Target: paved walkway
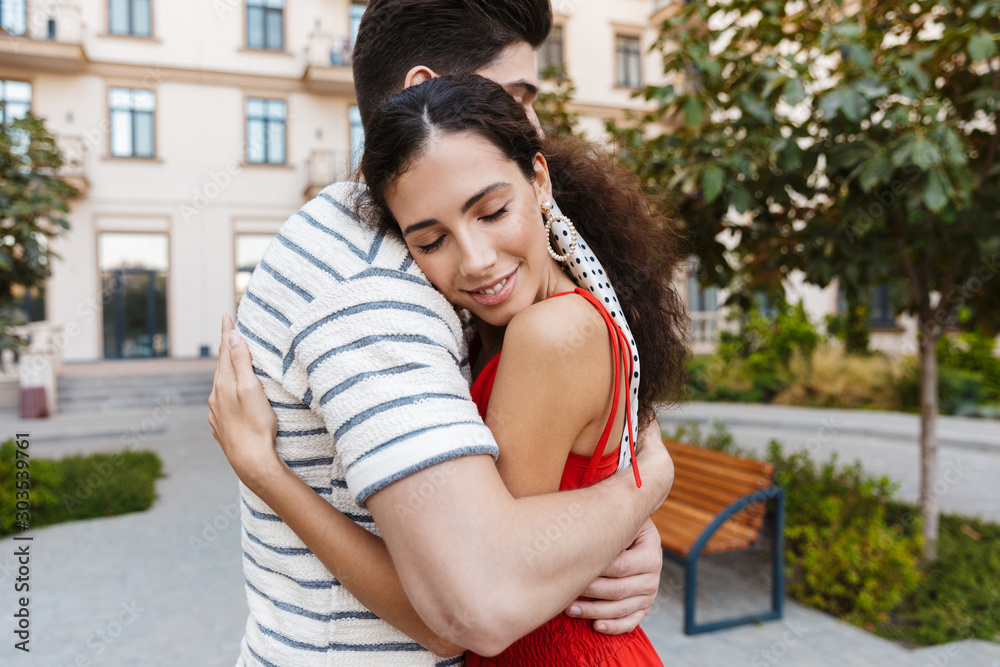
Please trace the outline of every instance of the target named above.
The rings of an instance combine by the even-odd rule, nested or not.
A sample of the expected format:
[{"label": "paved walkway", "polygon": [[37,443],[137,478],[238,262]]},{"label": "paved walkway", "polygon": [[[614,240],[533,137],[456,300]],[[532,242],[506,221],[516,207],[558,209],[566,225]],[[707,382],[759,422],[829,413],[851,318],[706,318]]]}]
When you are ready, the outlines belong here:
[{"label": "paved walkway", "polygon": [[[708,434],[715,419],[726,424],[738,445],[763,456],[771,438],[779,440],[787,452],[807,449],[815,461],[827,461],[835,452],[843,465],[859,459],[867,473],[885,475],[900,485],[897,497],[915,503],[919,496],[920,474],[919,419],[917,415],[874,411],[832,410],[763,405],[712,403],[684,403],[679,408],[660,412],[659,420],[666,434],[674,433],[675,427],[688,421],[698,422],[702,434]],[[943,511],[981,517],[1000,522],[1000,493],[996,481],[1000,476],[1000,421],[942,416],[938,421],[938,474],[933,487]]]},{"label": "paved walkway", "polygon": [[[70,453],[119,450],[131,442],[160,453],[168,476],[158,482],[159,499],[149,512],[41,528],[31,532],[31,654],[15,651],[10,631],[15,607],[13,539],[0,541],[0,629],[0,665],[54,667],[73,665],[128,667],[133,665],[213,667],[234,665],[247,614],[240,563],[240,531],[234,520],[237,497],[237,481],[207,429],[206,408],[167,408],[156,411],[62,416],[47,421],[22,422],[0,413],[0,433],[31,432],[31,456],[59,457]],[[829,616],[787,601],[784,621],[690,637],[682,635],[681,576],[677,567],[665,562],[661,594],[644,627],[667,665],[721,667],[733,665],[858,666],[920,667],[944,665],[1000,667],[1000,645],[987,642],[964,642],[914,652],[866,633]],[[767,607],[767,554],[735,554],[711,558],[701,569],[701,620]]]}]

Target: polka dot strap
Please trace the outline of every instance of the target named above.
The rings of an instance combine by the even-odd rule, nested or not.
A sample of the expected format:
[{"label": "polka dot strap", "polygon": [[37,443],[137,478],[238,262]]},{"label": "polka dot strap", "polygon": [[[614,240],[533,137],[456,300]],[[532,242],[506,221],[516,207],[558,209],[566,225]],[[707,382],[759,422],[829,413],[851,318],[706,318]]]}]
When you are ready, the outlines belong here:
[{"label": "polka dot strap", "polygon": [[[600,262],[582,235],[577,232],[577,249],[562,263],[577,284],[592,293],[608,310],[625,335],[632,364],[631,390],[629,399],[631,420],[628,428],[624,429],[621,445],[618,471],[623,470],[631,465],[631,454],[637,434],[638,422],[638,390],[640,378],[639,361],[634,339],[620,306],[614,289],[611,285]],[[572,232],[563,220],[557,219],[552,226],[552,243],[558,254],[565,255],[569,251]],[[557,202],[553,208],[553,214],[561,214]]]}]

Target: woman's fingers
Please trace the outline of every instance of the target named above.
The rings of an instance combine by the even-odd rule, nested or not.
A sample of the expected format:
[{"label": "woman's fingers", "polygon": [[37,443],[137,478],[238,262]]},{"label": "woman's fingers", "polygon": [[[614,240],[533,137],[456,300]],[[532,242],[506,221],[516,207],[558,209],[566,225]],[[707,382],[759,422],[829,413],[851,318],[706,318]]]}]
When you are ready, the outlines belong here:
[{"label": "woman's fingers", "polygon": [[609,619],[596,621],[592,624],[595,630],[600,633],[610,635],[614,635],[625,634],[634,630],[641,622],[645,615],[645,611],[642,610],[620,619]]}]

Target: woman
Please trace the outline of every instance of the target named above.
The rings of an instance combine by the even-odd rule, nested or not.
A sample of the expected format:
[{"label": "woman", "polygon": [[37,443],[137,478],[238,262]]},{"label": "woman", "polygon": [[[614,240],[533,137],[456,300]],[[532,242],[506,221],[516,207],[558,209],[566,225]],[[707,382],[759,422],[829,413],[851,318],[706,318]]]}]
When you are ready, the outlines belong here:
[{"label": "woman", "polygon": [[[425,276],[451,303],[470,312],[477,336],[473,349],[474,398],[501,447],[498,469],[512,495],[523,496],[586,486],[616,471],[626,424],[634,363],[623,334],[604,305],[572,283],[561,262],[580,262],[572,237],[564,257],[556,253],[547,234],[554,217],[553,195],[591,241],[619,295],[643,362],[645,383],[638,390],[642,422],[652,419],[652,400],[676,395],[683,381],[683,306],[663,276],[667,234],[637,187],[582,145],[543,145],[523,110],[500,86],[480,77],[435,79],[403,92],[389,101],[370,123],[362,168],[368,191],[361,196],[364,218],[400,233]],[[535,665],[540,664],[661,665],[642,630],[614,637],[594,632],[587,621],[558,616],[491,659],[467,654],[467,664]],[[576,370],[581,381],[564,386],[553,386],[558,363],[592,360]],[[403,594],[393,603],[414,612]],[[334,564],[340,573],[353,566],[340,560]],[[236,469],[242,479],[255,471]],[[315,551],[325,565],[330,555]]]}]

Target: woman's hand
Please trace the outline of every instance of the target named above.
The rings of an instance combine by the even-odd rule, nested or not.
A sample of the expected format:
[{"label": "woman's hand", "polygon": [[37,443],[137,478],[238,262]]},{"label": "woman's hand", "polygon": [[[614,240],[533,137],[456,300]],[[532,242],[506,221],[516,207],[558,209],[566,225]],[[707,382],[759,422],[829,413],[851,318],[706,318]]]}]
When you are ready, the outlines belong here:
[{"label": "woman's hand", "polygon": [[633,631],[651,610],[659,590],[661,569],[663,559],[659,534],[651,520],[647,519],[632,544],[611,562],[602,574],[581,593],[581,599],[576,600],[566,611],[567,615],[579,618],[594,619],[592,625],[597,632],[611,635],[624,634]]},{"label": "woman's hand", "polygon": [[235,329],[231,319],[227,314],[223,319],[219,358],[209,401],[210,413],[208,418],[213,434],[239,478],[253,491],[282,468],[284,464],[275,452],[274,446],[277,430],[277,420],[263,389],[252,368],[249,350],[246,343]]}]

